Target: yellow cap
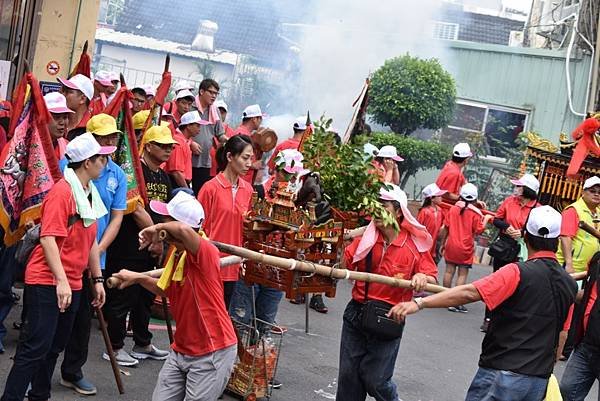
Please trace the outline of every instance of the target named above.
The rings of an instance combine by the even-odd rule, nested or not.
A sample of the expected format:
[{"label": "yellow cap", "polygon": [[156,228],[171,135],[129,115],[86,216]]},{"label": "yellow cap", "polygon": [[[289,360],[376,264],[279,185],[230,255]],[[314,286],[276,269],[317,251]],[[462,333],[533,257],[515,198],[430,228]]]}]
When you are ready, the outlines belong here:
[{"label": "yellow cap", "polygon": [[144,135],[143,140],[144,143],[153,142],[164,144],[177,144],[177,141],[173,139],[170,129],[166,126],[153,126],[148,129]]},{"label": "yellow cap", "polygon": [[135,130],[142,129],[150,113],[150,110],[142,110],[133,115],[132,119],[133,121],[134,128]]},{"label": "yellow cap", "polygon": [[116,133],[121,134],[122,132],[117,128],[116,121],[112,116],[103,113],[94,116],[90,118],[86,125],[86,130],[94,135],[103,136],[114,134]]}]

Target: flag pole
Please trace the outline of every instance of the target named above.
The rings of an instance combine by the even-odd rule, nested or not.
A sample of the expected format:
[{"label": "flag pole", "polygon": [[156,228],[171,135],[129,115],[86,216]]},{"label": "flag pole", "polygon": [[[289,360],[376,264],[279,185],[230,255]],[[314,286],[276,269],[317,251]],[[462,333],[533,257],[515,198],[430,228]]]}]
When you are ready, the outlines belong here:
[{"label": "flag pole", "polygon": [[[146,121],[144,124],[142,132],[142,137],[151,124],[152,119],[157,106],[156,99],[156,95],[155,98],[152,103],[151,107],[150,112]],[[163,73],[164,74],[169,71],[170,61],[170,56],[171,55],[167,54],[165,60],[164,68]],[[160,106],[158,118],[158,125],[160,125],[161,120],[161,116],[163,108],[163,104],[160,104]]]}]

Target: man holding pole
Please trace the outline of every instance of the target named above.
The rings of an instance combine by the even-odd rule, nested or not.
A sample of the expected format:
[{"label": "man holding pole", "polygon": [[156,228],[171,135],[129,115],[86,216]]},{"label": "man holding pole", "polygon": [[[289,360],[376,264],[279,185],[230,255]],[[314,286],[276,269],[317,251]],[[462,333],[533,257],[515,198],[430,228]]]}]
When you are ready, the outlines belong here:
[{"label": "man holding pole", "polygon": [[185,251],[181,258],[172,254],[166,264],[166,268],[160,280],[140,273],[122,270],[112,276],[122,280],[119,289],[137,284],[157,294],[169,297],[173,316],[177,324],[172,350],[161,371],[153,395],[153,401],[191,399],[198,401],[214,401],[222,394],[231,373],[236,356],[236,336],[224,303],[223,284],[221,280],[219,251],[211,243],[200,236],[197,231],[204,219],[204,212],[199,202],[190,195],[180,190],[168,204],[150,201],[150,208],[157,213],[172,217],[175,221],[153,225],[141,231],[139,237],[141,247],[162,243],[161,230],[167,233],[166,241],[174,245],[181,251]]},{"label": "man holding pole", "polygon": [[[437,269],[429,251],[432,240],[425,227],[419,224],[408,209],[406,194],[398,187],[391,184],[392,190],[381,189],[380,199],[385,209],[399,222],[400,230],[378,218],[374,219],[361,237],[356,238],[351,245],[346,248],[344,257],[345,265],[350,269],[356,269],[396,278],[411,280],[412,289],[400,289],[377,283],[355,282],[352,293],[352,299],[347,306],[344,314],[340,350],[340,360],[336,401],[365,401],[367,394],[381,401],[398,401],[396,385],[391,381],[402,335],[403,323],[399,323],[396,327],[389,327],[394,333],[381,333],[369,325],[370,315],[378,309],[388,310],[392,305],[412,299],[413,291],[421,291],[426,284],[436,282]],[[376,320],[387,320],[379,316],[372,316]]]},{"label": "man holding pole", "polygon": [[482,300],[491,311],[491,323],[483,341],[478,371],[473,380],[466,396],[466,401],[503,400],[538,401],[544,398],[556,358],[557,344],[569,310],[575,299],[577,288],[575,281],[560,266],[555,257],[561,226],[561,215],[549,206],[542,206],[532,209],[523,236],[530,258],[525,262],[508,264],[492,274],[470,284],[461,285],[435,295],[400,303],[393,307],[388,315],[398,321],[404,321],[406,316],[427,308],[444,308]]}]

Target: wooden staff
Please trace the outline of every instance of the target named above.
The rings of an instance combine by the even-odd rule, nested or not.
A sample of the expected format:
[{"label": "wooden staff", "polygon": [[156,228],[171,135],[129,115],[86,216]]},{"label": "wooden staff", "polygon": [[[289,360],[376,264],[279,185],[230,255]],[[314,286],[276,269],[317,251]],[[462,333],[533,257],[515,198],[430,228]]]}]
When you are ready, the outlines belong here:
[{"label": "wooden staff", "polygon": [[[223,267],[241,263],[244,260],[240,257],[236,256],[228,256],[220,258],[220,266]],[[141,274],[151,277],[156,278],[160,278],[160,277],[164,271],[164,267],[160,269],[157,269],[144,272]],[[122,282],[121,280],[115,277],[109,277],[106,282],[108,288],[117,288]]]},{"label": "wooden staff", "polygon": [[[107,352],[109,356],[109,359],[118,390],[120,395],[124,394],[124,388],[123,383],[121,379],[120,372],[116,359],[114,355],[114,351],[108,334],[106,321],[105,321],[101,307],[94,307],[95,311],[98,318],[99,324],[104,341]],[[90,286],[91,291],[94,297],[96,296],[95,292],[94,283],[91,278],[89,278]]]}]

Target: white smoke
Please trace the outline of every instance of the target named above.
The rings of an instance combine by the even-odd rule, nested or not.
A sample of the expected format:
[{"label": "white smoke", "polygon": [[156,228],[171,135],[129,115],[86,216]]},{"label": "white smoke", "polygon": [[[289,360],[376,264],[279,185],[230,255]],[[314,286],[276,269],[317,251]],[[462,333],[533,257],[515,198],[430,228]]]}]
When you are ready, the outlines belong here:
[{"label": "white smoke", "polygon": [[384,63],[387,59],[408,53],[425,58],[443,56],[444,50],[440,43],[432,40],[432,22],[437,20],[442,0],[379,0],[375,2],[338,0],[318,0],[316,4],[314,25],[288,28],[302,29],[302,39],[299,45],[300,75],[300,87],[298,93],[298,109],[309,109],[314,119],[324,113],[334,119],[334,124],[340,131],[344,131],[352,115],[352,104],[359,94],[366,78]]}]

